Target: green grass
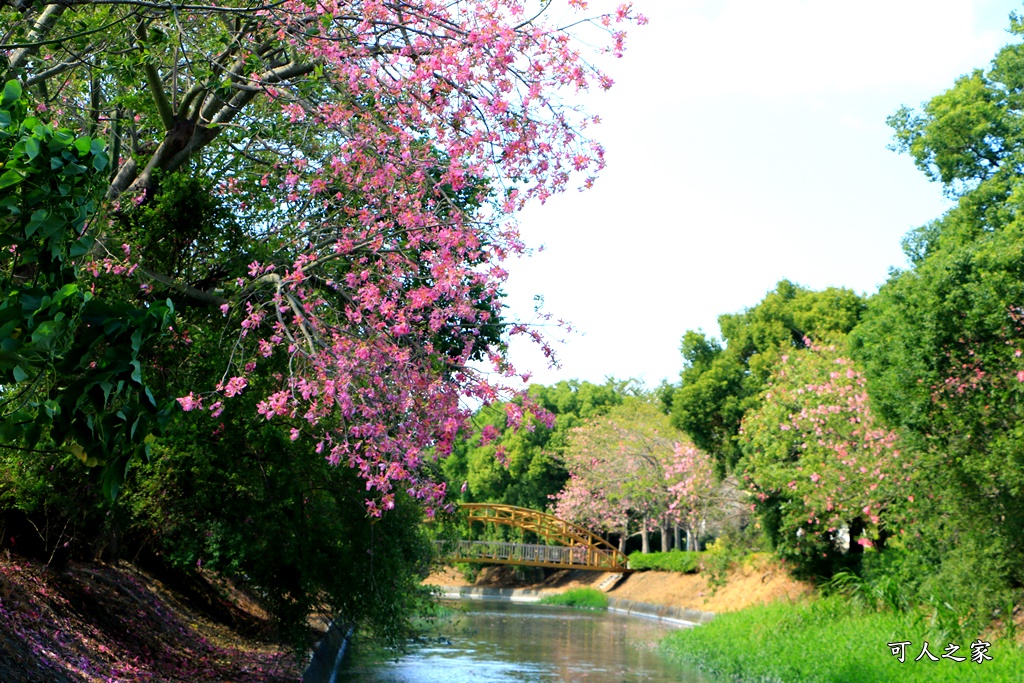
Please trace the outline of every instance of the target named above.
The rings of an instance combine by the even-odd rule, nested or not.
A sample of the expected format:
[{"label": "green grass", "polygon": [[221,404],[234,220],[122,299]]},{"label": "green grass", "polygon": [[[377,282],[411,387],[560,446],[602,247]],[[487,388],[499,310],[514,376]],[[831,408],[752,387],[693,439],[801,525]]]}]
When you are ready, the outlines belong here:
[{"label": "green grass", "polygon": [[631,569],[640,570],[652,570],[689,573],[698,573],[700,561],[700,553],[674,550],[667,552],[658,552],[644,554],[640,552],[634,552],[629,555],[629,565]]},{"label": "green grass", "polygon": [[[965,681],[983,683],[1019,682],[1024,671],[1024,650],[1011,642],[985,638],[994,644],[987,652],[994,659],[977,664],[970,661],[970,644],[978,639],[977,635],[953,642],[961,647],[956,656],[967,656],[967,661],[959,662],[941,658],[948,641],[940,636],[928,635],[924,624],[905,613],[879,612],[860,607],[836,595],[807,604],[772,604],[719,615],[709,624],[673,633],[662,641],[662,649],[669,656],[727,680],[740,682],[831,683],[940,683]],[[891,654],[888,642],[911,641],[902,664]],[[929,640],[929,651],[940,659],[937,663],[924,658],[915,662],[925,640]]]},{"label": "green grass", "polygon": [[574,588],[560,594],[545,597],[540,600],[540,604],[567,606],[582,609],[603,610],[607,609],[608,603],[606,595],[597,589],[589,588]]}]

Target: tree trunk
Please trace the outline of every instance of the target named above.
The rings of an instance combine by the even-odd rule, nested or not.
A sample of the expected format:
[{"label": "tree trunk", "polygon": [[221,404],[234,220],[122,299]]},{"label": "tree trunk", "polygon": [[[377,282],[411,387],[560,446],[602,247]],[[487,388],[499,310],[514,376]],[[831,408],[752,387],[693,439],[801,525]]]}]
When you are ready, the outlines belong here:
[{"label": "tree trunk", "polygon": [[670,527],[667,516],[663,516],[660,521],[661,549],[662,552],[667,552],[671,550],[671,538],[669,533]]},{"label": "tree trunk", "polygon": [[642,543],[642,553],[646,554],[650,553],[650,542],[648,528],[648,519],[645,514],[642,519],[641,535]]},{"label": "tree trunk", "polygon": [[687,551],[693,552],[697,551],[697,540],[696,536],[693,532],[692,528],[687,527],[686,532],[686,547]]},{"label": "tree trunk", "polygon": [[674,543],[673,545],[675,549],[682,549],[681,528],[678,523],[673,524],[674,536]]}]

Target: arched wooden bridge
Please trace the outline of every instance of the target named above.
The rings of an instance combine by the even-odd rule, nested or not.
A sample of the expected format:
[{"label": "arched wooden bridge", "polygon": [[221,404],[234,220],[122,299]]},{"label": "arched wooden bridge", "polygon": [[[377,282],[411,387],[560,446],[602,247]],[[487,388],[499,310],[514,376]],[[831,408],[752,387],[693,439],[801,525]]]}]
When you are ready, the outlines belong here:
[{"label": "arched wooden bridge", "polygon": [[619,572],[628,571],[628,558],[599,536],[581,526],[535,510],[510,505],[477,503],[464,503],[459,507],[466,511],[469,523],[478,522],[505,525],[532,532],[554,545],[511,543],[492,541],[459,541],[446,557],[450,562],[503,564]]}]

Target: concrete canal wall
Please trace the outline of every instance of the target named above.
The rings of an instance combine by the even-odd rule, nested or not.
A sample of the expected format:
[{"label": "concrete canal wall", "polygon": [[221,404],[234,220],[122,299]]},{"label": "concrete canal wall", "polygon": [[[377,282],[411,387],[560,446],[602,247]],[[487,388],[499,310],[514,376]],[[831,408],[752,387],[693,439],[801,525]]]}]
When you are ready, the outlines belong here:
[{"label": "concrete canal wall", "polygon": [[310,663],[302,677],[302,683],[336,683],[338,679],[338,673],[349,641],[354,629],[350,626],[337,624],[332,622],[324,636],[315,649]]},{"label": "concrete canal wall", "polygon": [[[685,626],[694,626],[707,623],[714,617],[714,613],[685,608],[661,605],[614,598],[609,598],[609,611],[624,613],[634,616],[656,619]],[[442,596],[447,599],[506,600],[513,602],[537,602],[546,596],[560,594],[562,590],[546,589],[518,589],[473,587],[439,586]]]}]

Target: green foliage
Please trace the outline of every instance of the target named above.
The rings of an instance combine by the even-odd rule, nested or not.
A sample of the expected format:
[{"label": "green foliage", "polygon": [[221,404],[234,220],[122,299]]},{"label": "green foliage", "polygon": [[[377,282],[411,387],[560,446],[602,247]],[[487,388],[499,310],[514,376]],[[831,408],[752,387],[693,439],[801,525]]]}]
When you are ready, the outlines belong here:
[{"label": "green foliage", "polygon": [[882,428],[871,410],[864,375],[839,344],[825,346],[814,344],[782,357],[762,397],[762,405],[745,416],[739,442],[744,454],[736,469],[742,474],[763,526],[776,552],[805,576],[828,576],[837,569],[857,564],[863,546],[880,547],[897,525],[899,504],[915,476],[913,460],[899,450],[897,433]]},{"label": "green foliage", "polygon": [[[618,405],[631,390],[632,383],[610,380],[603,385],[573,381],[563,381],[551,387],[536,385],[530,386],[530,397],[538,406],[554,415],[555,425],[550,428],[530,413],[525,414],[522,428],[514,429],[508,424],[506,404],[497,404],[481,408],[472,419],[473,432],[457,442],[451,455],[442,462],[442,470],[451,490],[458,490],[466,483],[463,502],[487,502],[508,504],[540,510],[548,508],[552,496],[561,490],[568,476],[558,458],[567,446],[569,431],[587,418],[605,413],[611,406]],[[493,431],[497,438],[484,444],[484,431]]]},{"label": "green foliage", "polygon": [[735,440],[745,413],[760,404],[759,396],[781,356],[788,351],[805,347],[805,339],[828,340],[848,332],[858,321],[864,306],[863,300],[850,290],[833,288],[816,293],[783,280],[757,305],[741,313],[722,315],[719,319],[724,345],[700,332],[688,331],[681,342],[684,365],[680,386],[671,400],[672,424],[688,433],[698,447],[713,455],[719,475],[729,472],[741,456]]},{"label": "green foliage", "polygon": [[[984,604],[998,604],[1004,591],[1024,584],[1024,539],[1018,531],[1024,523],[1024,313],[1024,227],[1020,217],[1024,191],[1021,175],[1021,125],[1018,113],[1024,86],[1024,47],[1016,43],[1000,50],[989,69],[959,79],[953,88],[927,103],[920,114],[901,113],[892,121],[898,142],[931,177],[941,181],[959,201],[942,218],[912,233],[903,243],[912,267],[894,273],[870,303],[863,323],[851,335],[855,354],[867,370],[873,404],[892,425],[901,428],[905,442],[919,461],[920,484],[905,491],[908,511],[906,549],[924,558],[933,581],[959,594],[954,603],[965,603],[973,593]],[[1015,20],[1012,30],[1019,35],[1023,28]],[[971,592],[971,576],[981,584]]]},{"label": "green foliage", "polygon": [[[950,642],[961,646],[956,655],[970,657],[970,644],[979,638],[977,631],[956,640],[916,622],[912,615],[890,612],[876,612],[837,595],[807,604],[775,604],[751,607],[738,612],[720,614],[711,622],[698,628],[675,631],[662,642],[662,649],[667,655],[729,680],[758,681],[812,681],[820,683],[887,683],[894,680],[934,683],[970,681],[998,683],[1016,681],[1024,664],[1024,651],[1009,641],[984,637],[994,645],[988,652],[992,659],[979,665],[970,661],[956,662],[948,659],[913,661],[921,652],[926,639],[934,656],[939,657]],[[903,664],[889,652],[888,642],[910,641]]]},{"label": "green foliage", "polygon": [[654,552],[645,554],[640,552],[634,552],[629,555],[629,565],[631,569],[640,570],[653,570],[686,573],[697,573],[701,563],[701,553],[676,550],[666,552]]},{"label": "green foliage", "polygon": [[92,293],[78,262],[95,247],[95,238],[90,229],[109,164],[102,141],[57,128],[27,114],[30,105],[16,81],[6,83],[0,103],[0,245],[0,383],[5,386],[0,434],[9,444],[19,440],[23,449],[32,450],[41,443],[64,447],[88,466],[102,465],[103,489],[110,499],[116,495],[133,454],[147,451],[153,436],[164,428],[173,409],[173,402],[158,402],[146,381],[144,370],[148,348],[166,336],[174,312],[169,302],[154,301],[147,307]]},{"label": "green foliage", "polygon": [[560,594],[543,597],[539,604],[567,606],[579,609],[598,610],[606,610],[608,606],[607,596],[599,590],[587,587],[572,588]]},{"label": "green foliage", "polygon": [[307,457],[313,446],[304,439],[292,440],[283,428],[249,418],[257,392],[236,397],[216,421],[189,413],[183,416],[155,450],[157,458],[134,471],[125,492],[125,503],[130,509],[132,530],[171,565],[187,570],[199,566],[233,578],[259,593],[284,634],[299,643],[305,637],[306,617],[323,603],[331,605],[344,620],[362,624],[387,640],[398,642],[408,633],[409,620],[425,597],[418,588],[418,577],[425,574],[432,550],[422,530],[422,511],[416,502],[400,495],[393,510],[379,519],[368,518],[364,507],[365,487],[351,469],[334,467],[321,458]]},{"label": "green foliage", "polygon": [[[213,182],[208,178],[176,173],[160,175],[158,187],[146,202],[122,213],[118,237],[133,248],[145,269],[186,283],[199,289],[246,274],[246,264],[267,256],[271,251],[271,244],[259,245],[258,241],[247,238],[228,204],[214,193]],[[197,303],[184,298],[179,304]]]},{"label": "green foliage", "polygon": [[707,544],[705,551],[700,554],[700,572],[704,574],[713,592],[725,585],[728,574],[732,569],[743,557],[743,550],[727,536],[723,536]]}]

